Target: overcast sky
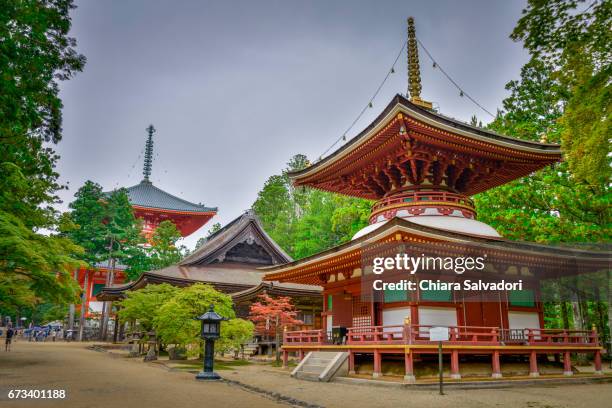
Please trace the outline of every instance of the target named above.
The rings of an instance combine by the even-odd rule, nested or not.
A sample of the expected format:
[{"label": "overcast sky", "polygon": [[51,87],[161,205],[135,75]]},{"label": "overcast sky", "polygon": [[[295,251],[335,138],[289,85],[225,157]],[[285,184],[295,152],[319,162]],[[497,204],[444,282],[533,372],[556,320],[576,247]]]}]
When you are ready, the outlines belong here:
[{"label": "overcast sky", "polygon": [[[217,221],[223,225],[251,206],[267,178],[281,171],[291,156],[300,152],[315,160],[347,129],[385,76],[406,38],[406,17],[415,16],[417,35],[439,63],[464,89],[492,113],[501,106],[506,82],[519,76],[520,68],[527,60],[527,53],[508,37],[520,15],[525,1],[262,1],[134,1],[77,1],[78,8],[72,12],[74,38],[88,61],[83,72],[61,86],[64,105],[64,136],[57,149],[61,156],[58,170],[71,189],[62,192],[63,210],[86,179],[94,180],[107,189],[137,184],[142,178],[142,157],[148,124],[156,126],[152,181],[156,186],[190,201],[218,207],[220,212],[211,222],[183,241],[190,248]],[[441,112],[467,122],[474,113],[486,123],[491,118],[461,96],[420,51],[423,86],[422,97],[438,104]],[[396,93],[406,93],[406,56],[402,55],[392,75],[370,108],[349,134],[349,138],[359,132],[377,115]]]}]

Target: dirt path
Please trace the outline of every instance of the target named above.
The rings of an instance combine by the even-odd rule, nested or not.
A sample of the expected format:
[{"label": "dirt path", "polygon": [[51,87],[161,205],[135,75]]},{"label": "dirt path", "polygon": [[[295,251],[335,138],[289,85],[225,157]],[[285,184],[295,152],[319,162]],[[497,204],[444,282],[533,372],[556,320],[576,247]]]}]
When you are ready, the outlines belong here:
[{"label": "dirt path", "polygon": [[596,408],[609,406],[612,399],[612,383],[554,386],[522,387],[499,389],[477,389],[471,390],[447,389],[445,396],[440,396],[436,390],[401,389],[371,385],[363,385],[332,383],[320,383],[297,380],[289,377],[286,371],[269,367],[245,366],[238,369],[223,372],[224,377],[266,389],[272,388],[279,393],[314,404],[332,408],[359,408],[408,407],[423,408],[427,407],[454,408],[464,407],[469,408],[483,407],[540,408],[582,408],[589,407]]},{"label": "dirt path", "polygon": [[[193,374],[166,370],[158,365],[145,364],[139,359],[126,359],[112,354],[88,350],[84,344],[48,343],[42,344],[18,342],[11,353],[0,352],[0,407],[122,408],[127,407],[173,408],[258,407],[288,407],[262,396],[225,383],[203,383],[194,381]],[[266,366],[252,365],[219,372],[226,378],[313,404],[331,408],[442,407],[480,407],[545,408],[602,407],[609,406],[612,399],[612,384],[598,384],[530,387],[503,389],[460,390],[448,389],[446,396],[439,396],[435,390],[412,390],[349,384],[307,382],[290,378],[287,372]],[[7,400],[7,391],[14,388],[27,389],[65,389],[68,396],[65,400]]]},{"label": "dirt path", "polygon": [[[149,407],[153,408],[252,407],[287,407],[264,397],[224,383],[209,383],[197,382],[192,374],[187,373],[169,372],[162,368],[148,365],[138,361],[112,357],[106,353],[97,352],[86,349],[86,345],[75,343],[29,343],[21,341],[14,344],[13,351],[7,353],[0,349],[0,407],[27,407],[98,408]],[[66,389],[67,398],[63,400],[8,400],[8,389]]]}]

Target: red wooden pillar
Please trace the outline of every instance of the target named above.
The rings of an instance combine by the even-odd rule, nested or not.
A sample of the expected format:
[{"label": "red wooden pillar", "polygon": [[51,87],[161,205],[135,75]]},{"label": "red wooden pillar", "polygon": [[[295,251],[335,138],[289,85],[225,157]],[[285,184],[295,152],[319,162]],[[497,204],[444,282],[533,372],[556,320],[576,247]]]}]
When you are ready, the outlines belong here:
[{"label": "red wooden pillar", "polygon": [[565,351],[563,355],[564,370],[563,374],[567,376],[569,376],[573,375],[573,373],[571,365],[571,354],[569,351]]},{"label": "red wooden pillar", "polygon": [[382,364],[382,359],[380,351],[376,348],[374,351],[374,363],[373,378],[378,378],[382,376],[381,366]]},{"label": "red wooden pillar", "polygon": [[351,350],[349,350],[349,357],[348,361],[349,369],[349,375],[353,375],[356,373],[355,370],[355,353]]},{"label": "red wooden pillar", "polygon": [[283,350],[283,364],[282,366],[283,368],[287,368],[288,364],[288,351],[284,349]]},{"label": "red wooden pillar", "polygon": [[404,378],[405,382],[412,383],[416,381],[414,374],[413,363],[414,365],[414,356],[412,350],[409,349],[405,351],[405,374]]},{"label": "red wooden pillar", "polygon": [[529,357],[530,371],[529,375],[532,377],[538,377],[539,375],[538,365],[537,360],[537,354],[535,350],[532,350]]},{"label": "red wooden pillar", "polygon": [[595,353],[594,358],[594,362],[595,374],[601,375],[602,373],[603,375],[602,369],[601,350],[596,350]]},{"label": "red wooden pillar", "polygon": [[502,375],[500,363],[500,354],[498,350],[494,350],[492,356],[492,378],[502,378]]},{"label": "red wooden pillar", "polygon": [[454,379],[461,379],[461,377],[459,367],[459,355],[458,350],[452,350],[451,353],[451,378]]}]

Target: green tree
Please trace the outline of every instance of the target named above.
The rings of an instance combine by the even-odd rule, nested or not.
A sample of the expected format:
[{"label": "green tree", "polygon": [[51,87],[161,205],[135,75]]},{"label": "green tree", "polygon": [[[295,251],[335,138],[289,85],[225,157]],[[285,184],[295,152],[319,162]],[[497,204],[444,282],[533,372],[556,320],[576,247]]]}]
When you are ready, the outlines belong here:
[{"label": "green tree", "polygon": [[165,284],[149,285],[142,289],[127,292],[126,297],[119,304],[118,316],[122,322],[137,322],[142,331],[149,331],[154,328],[153,323],[159,313],[161,307],[166,302],[176,296],[180,289],[171,285]]},{"label": "green tree", "polygon": [[69,204],[70,210],[69,217],[77,227],[68,232],[68,236],[75,242],[85,248],[82,258],[92,268],[97,263],[109,260],[116,260],[128,263],[135,252],[142,251],[142,245],[145,241],[142,235],[140,222],[135,218],[127,193],[125,189],[116,190],[110,193],[104,193],[100,185],[88,180],[75,194],[75,200]]},{"label": "green tree", "polygon": [[305,155],[295,155],[289,162],[281,175],[273,175],[266,181],[253,206],[264,227],[274,240],[294,258],[301,258],[350,240],[355,233],[367,225],[371,205],[369,201],[302,187],[294,188],[288,175],[289,172],[302,169],[309,164]]},{"label": "green tree", "polygon": [[152,269],[160,269],[178,262],[182,259],[181,247],[177,247],[177,241],[182,238],[181,234],[173,222],[169,220],[165,220],[160,223],[155,230],[150,240],[150,246],[148,249]]},{"label": "green tree", "polygon": [[[219,223],[214,223],[211,228],[208,230],[207,235],[209,237],[215,233],[222,229],[221,224]],[[200,242],[200,240],[197,241]]]},{"label": "green tree", "polygon": [[182,288],[173,297],[169,299],[160,307],[156,316],[152,322],[157,334],[164,344],[171,345],[181,348],[188,348],[191,353],[195,352],[199,353],[201,340],[199,336],[200,330],[200,322],[194,319],[206,312],[211,304],[215,304],[215,311],[223,317],[231,319],[235,317],[231,296],[217,291],[210,285],[197,283],[186,288]]},{"label": "green tree", "polygon": [[[58,158],[51,145],[61,139],[61,105],[58,82],[70,78],[84,67],[85,58],[74,50],[75,40],[69,37],[71,1],[54,1],[3,2],[0,12],[0,130],[0,307],[13,312],[29,302],[53,301],[65,303],[73,300],[76,289],[70,278],[70,272],[77,264],[72,256],[80,252],[79,248],[61,235],[59,214],[51,206],[58,201],[56,192],[61,188],[55,168]],[[48,235],[39,234],[42,229],[50,231]]]},{"label": "green tree", "polygon": [[221,323],[221,338],[217,341],[216,350],[221,353],[234,352],[236,358],[239,352],[243,350],[243,346],[247,343],[252,340],[254,331],[254,324],[250,321],[238,318]]},{"label": "green tree", "polygon": [[[546,0],[530,0],[511,36],[514,40],[522,42],[531,55],[531,60],[522,68],[520,80],[509,82],[506,88],[512,93],[504,102],[504,109],[490,126],[501,133],[520,138],[553,143],[561,143],[566,160],[531,175],[475,196],[479,218],[497,228],[506,238],[537,241],[547,243],[610,242],[611,230],[609,181],[610,177],[610,103],[611,43],[612,3],[604,1],[593,1],[587,5],[582,1]],[[609,341],[609,324],[605,318],[605,306],[601,297],[588,302],[578,293],[566,290],[554,282],[545,286],[542,290],[557,297],[558,302],[545,305],[545,320],[549,327],[567,327],[586,328],[587,322],[596,324],[604,335],[603,342]],[[608,291],[608,320],[612,318],[612,294]],[[609,288],[605,281],[602,286]]]},{"label": "green tree", "polygon": [[612,2],[597,0],[587,3],[582,0],[530,0],[511,36],[516,41],[521,41],[532,57],[541,60],[550,70],[552,79],[558,83],[561,90],[558,102],[565,108],[560,121],[563,125],[562,140],[570,170],[577,181],[599,190],[608,187],[611,174],[610,159],[610,79],[612,71],[612,31]]}]

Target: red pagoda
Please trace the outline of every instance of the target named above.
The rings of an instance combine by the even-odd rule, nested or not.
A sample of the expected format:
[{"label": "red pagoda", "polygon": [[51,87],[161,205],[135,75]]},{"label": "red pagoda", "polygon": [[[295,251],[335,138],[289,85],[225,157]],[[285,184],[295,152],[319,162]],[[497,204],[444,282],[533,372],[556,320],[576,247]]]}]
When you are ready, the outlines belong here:
[{"label": "red pagoda", "polygon": [[[331,366],[318,370],[322,362],[339,362],[346,356],[348,375],[360,371],[379,378],[391,362],[399,360],[405,369],[405,382],[415,382],[415,365],[436,357],[438,344],[429,338],[429,328],[448,327],[449,338],[442,351],[450,361],[452,378],[460,380],[459,358],[486,357],[490,363],[490,375],[496,379],[502,376],[501,363],[507,358],[528,358],[529,364],[524,375],[539,376],[538,362],[550,355],[563,360],[562,374],[572,375],[570,353],[588,353],[594,356],[596,373],[601,373],[601,348],[596,331],[545,329],[540,284],[541,276],[573,275],[586,268],[609,268],[608,254],[509,241],[502,238],[495,229],[479,221],[471,196],[527,175],[562,159],[561,146],[515,139],[444,116],[432,110],[432,104],[422,100],[417,47],[413,20],[409,19],[408,59],[409,71],[409,98],[398,94],[371,124],[335,152],[309,167],[289,174],[294,184],[376,201],[372,208],[369,225],[355,235],[351,241],[301,260],[268,268],[267,280],[324,286],[323,330],[285,332],[283,348],[285,363],[290,353],[296,353],[301,361],[293,375],[328,380]],[[463,290],[386,290],[376,293],[365,283],[374,278],[371,264],[364,262],[371,247],[384,250],[390,245],[420,245],[441,254],[462,254],[467,246],[488,253],[487,268],[478,277],[484,282],[497,282],[508,277],[525,282],[522,290],[497,290],[493,298]],[[444,282],[456,280],[457,276],[452,273],[431,276]],[[391,280],[403,277],[397,273],[389,275]],[[428,278],[426,272],[417,278]]]},{"label": "red pagoda", "polygon": [[[170,220],[175,224],[183,237],[189,236],[208,222],[217,212],[217,208],[209,207],[193,203],[175,196],[153,185],[150,180],[153,158],[153,134],[157,131],[151,124],[147,129],[148,135],[145,148],[143,172],[144,179],[138,184],[127,188],[127,192],[136,217],[143,219],[143,232],[148,238],[152,235],[159,223],[165,220]],[[97,265],[95,269],[89,269],[81,268],[78,274],[78,280],[81,288],[85,288],[85,306],[86,316],[98,315],[103,309],[103,302],[98,301],[96,297],[103,287],[125,282],[124,266],[120,265],[115,266],[113,273],[109,273],[108,266],[104,265]]]}]

